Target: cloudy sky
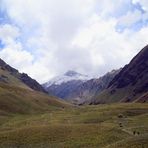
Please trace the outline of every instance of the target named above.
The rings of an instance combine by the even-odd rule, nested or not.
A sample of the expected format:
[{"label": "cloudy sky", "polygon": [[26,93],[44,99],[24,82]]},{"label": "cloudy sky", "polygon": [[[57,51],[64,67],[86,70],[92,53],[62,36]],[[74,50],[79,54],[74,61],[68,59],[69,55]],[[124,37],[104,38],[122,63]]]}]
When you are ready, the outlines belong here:
[{"label": "cloudy sky", "polygon": [[148,0],[0,0],[0,57],[13,67],[17,68],[21,72],[27,73],[32,77],[36,79],[41,83],[45,82],[56,75],[63,73],[68,70],[74,70],[84,74],[100,76],[113,69],[116,69],[121,67],[128,63],[134,55],[138,53],[148,42]]}]

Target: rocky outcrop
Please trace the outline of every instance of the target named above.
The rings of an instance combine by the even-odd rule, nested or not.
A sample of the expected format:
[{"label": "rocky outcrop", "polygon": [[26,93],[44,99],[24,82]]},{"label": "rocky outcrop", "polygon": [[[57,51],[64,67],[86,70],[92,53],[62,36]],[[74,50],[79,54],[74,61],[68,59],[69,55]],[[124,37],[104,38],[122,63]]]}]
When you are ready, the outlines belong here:
[{"label": "rocky outcrop", "polygon": [[32,89],[38,91],[44,92],[47,93],[47,91],[45,91],[45,90],[38,82],[27,75],[28,74],[23,73],[21,75],[20,73],[19,79],[28,86]]},{"label": "rocky outcrop", "polygon": [[14,69],[16,68],[13,68],[7,64],[1,59],[0,60],[0,68],[3,70],[9,71],[10,73],[14,74],[18,73],[18,70]]}]

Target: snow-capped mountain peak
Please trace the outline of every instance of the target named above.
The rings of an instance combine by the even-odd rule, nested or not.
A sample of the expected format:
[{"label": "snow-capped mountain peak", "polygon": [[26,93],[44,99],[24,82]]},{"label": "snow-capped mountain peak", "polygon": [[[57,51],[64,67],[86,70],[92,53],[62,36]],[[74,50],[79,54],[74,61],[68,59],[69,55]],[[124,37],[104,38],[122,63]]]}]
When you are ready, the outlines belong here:
[{"label": "snow-capped mountain peak", "polygon": [[60,76],[55,77],[48,82],[43,85],[46,87],[48,87],[52,85],[60,85],[60,84],[75,80],[80,80],[85,82],[86,81],[92,78],[89,77],[89,76],[78,73],[74,71],[70,70],[71,71],[68,71],[64,74]]},{"label": "snow-capped mountain peak", "polygon": [[63,75],[71,77],[78,75],[83,75],[81,74],[80,74],[74,71],[70,70],[71,71],[68,71]]},{"label": "snow-capped mountain peak", "polygon": [[68,71],[63,75],[70,77],[89,77],[87,75],[81,74],[77,72],[70,70]]}]

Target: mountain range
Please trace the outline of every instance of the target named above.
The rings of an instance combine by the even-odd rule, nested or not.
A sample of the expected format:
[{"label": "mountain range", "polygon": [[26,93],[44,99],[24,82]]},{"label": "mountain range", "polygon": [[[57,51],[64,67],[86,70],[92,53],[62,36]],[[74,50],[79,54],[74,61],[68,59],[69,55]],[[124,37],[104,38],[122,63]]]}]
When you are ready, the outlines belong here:
[{"label": "mountain range", "polygon": [[54,78],[48,82],[44,84],[43,85],[43,86],[49,94],[53,94],[51,95],[56,96],[63,99],[68,100],[72,100],[71,95],[75,92],[77,88],[88,80],[91,79],[89,76],[78,73],[74,71],[69,71],[64,74],[60,76],[58,76]]},{"label": "mountain range", "polygon": [[43,86],[49,94],[51,94],[58,97],[69,101],[75,104],[92,104],[122,102],[147,102],[148,90],[148,45],[141,50],[141,52],[136,55],[131,61],[131,62],[124,67],[120,69],[109,72],[103,76],[99,78],[91,78],[87,76],[73,71],[69,71],[63,75],[54,78],[50,81],[44,84],[43,85]]},{"label": "mountain range", "polygon": [[[148,46],[146,46],[132,59],[130,63],[126,65],[122,68],[117,70],[113,70],[110,72],[99,78],[94,78],[90,77],[85,74],[81,74],[77,72],[71,70],[60,76],[54,78],[46,83],[42,85],[24,73],[21,73],[17,70],[6,63],[0,58],[0,106],[1,110],[10,111],[8,110],[17,111],[25,111],[34,110],[38,108],[47,110],[48,105],[61,106],[61,107],[71,105],[65,102],[66,101],[76,104],[80,105],[87,104],[102,104],[106,103],[127,102],[148,102]],[[24,109],[25,103],[28,110]]]},{"label": "mountain range", "polygon": [[43,87],[48,91],[48,93],[53,95],[71,102],[75,104],[82,104],[86,103],[91,100],[96,93],[99,92],[103,91],[108,85],[109,83],[113,78],[120,70],[114,70],[110,72],[99,78],[93,78],[89,77],[86,75],[78,73],[74,71],[69,71],[64,74],[65,75],[58,76],[54,78],[50,81],[44,84],[43,83]]}]

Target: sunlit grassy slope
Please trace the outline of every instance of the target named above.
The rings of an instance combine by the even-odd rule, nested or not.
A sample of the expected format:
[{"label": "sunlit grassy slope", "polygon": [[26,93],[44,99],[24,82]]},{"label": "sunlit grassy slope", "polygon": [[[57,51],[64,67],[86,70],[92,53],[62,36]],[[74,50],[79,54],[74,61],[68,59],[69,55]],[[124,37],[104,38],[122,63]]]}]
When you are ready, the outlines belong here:
[{"label": "sunlit grassy slope", "polygon": [[148,104],[138,104],[117,104],[107,105],[89,106],[66,108],[54,108],[50,110],[45,113],[27,114],[0,114],[0,147],[3,148],[41,148],[120,148],[148,148]]},{"label": "sunlit grassy slope", "polygon": [[[10,71],[4,70],[3,71],[0,67],[0,77],[1,79],[0,83],[2,87],[2,84],[8,84],[12,86],[21,87],[21,88],[30,89],[31,91],[31,88],[30,88],[21,81],[16,77],[9,72]],[[15,75],[17,75],[16,73]]]},{"label": "sunlit grassy slope", "polygon": [[60,107],[60,108],[69,106],[69,104],[56,98],[43,93],[34,91],[29,89],[26,89],[18,87],[11,85],[0,83],[0,115],[3,114],[15,113],[20,114],[36,113],[51,110],[52,108],[56,108]]}]

